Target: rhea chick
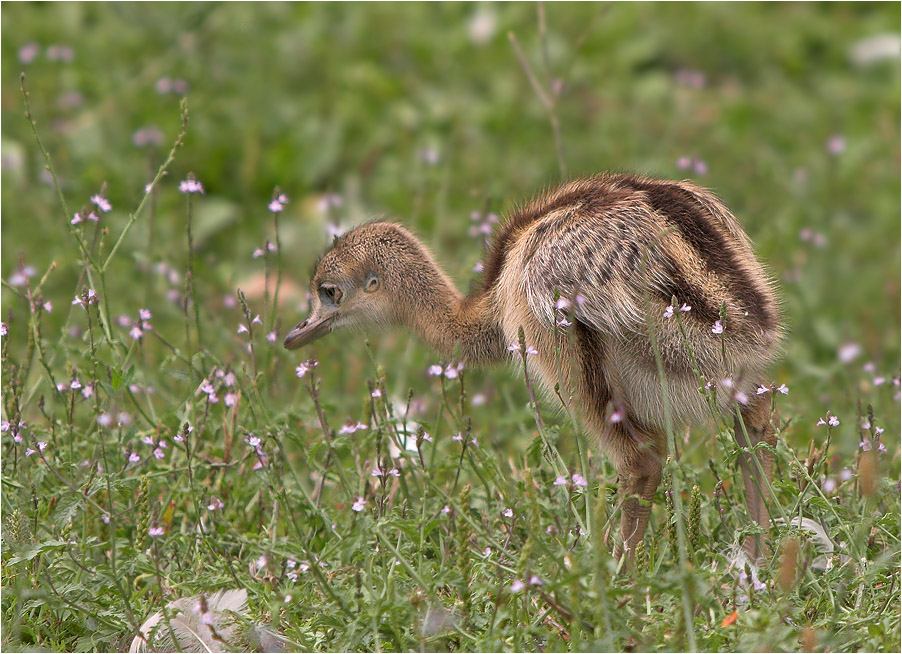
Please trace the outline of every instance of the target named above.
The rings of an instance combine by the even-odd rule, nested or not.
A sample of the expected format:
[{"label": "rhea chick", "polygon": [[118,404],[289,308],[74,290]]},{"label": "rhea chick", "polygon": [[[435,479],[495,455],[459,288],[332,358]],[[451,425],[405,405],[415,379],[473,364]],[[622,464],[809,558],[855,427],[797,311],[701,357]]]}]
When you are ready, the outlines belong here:
[{"label": "rhea chick", "polygon": [[[514,211],[495,235],[484,262],[482,280],[468,296],[460,294],[426,246],[402,225],[374,221],[347,232],[318,262],[312,280],[312,312],[285,337],[285,348],[296,349],[339,328],[406,327],[446,359],[458,354],[467,365],[480,366],[504,362],[521,354],[507,350],[522,328],[527,344],[537,351],[527,359],[528,372],[548,388],[568,389],[584,424],[617,468],[622,496],[621,535],[624,550],[631,556],[643,536],[667,449],[666,427],[679,428],[718,412],[735,414],[737,441],[742,448],[775,441],[768,402],[755,392],[778,352],[782,332],[774,287],[738,222],[713,194],[692,184],[607,173],[563,185]],[[770,480],[773,460],[768,449],[739,454],[750,518],[766,528],[769,523],[761,475]],[[716,383],[707,396],[700,391],[699,376]],[[759,554],[760,542],[750,539],[744,545],[753,558]]]}]

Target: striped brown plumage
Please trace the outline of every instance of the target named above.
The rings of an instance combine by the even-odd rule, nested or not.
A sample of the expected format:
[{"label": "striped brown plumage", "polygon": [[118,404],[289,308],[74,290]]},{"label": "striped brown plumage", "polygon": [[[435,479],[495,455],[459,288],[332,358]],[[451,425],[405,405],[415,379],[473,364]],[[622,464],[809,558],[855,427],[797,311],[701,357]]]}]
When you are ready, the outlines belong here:
[{"label": "striped brown plumage", "polygon": [[[468,365],[485,365],[510,360],[509,344],[517,340],[519,329],[538,353],[528,358],[528,368],[548,391],[558,384],[567,390],[585,425],[617,467],[624,496],[621,529],[625,550],[632,552],[644,533],[651,501],[660,480],[667,424],[677,428],[704,419],[711,409],[700,390],[700,376],[717,384],[712,394],[716,411],[736,413],[739,443],[774,442],[768,403],[754,393],[779,351],[782,331],[774,284],[755,256],[751,243],[738,222],[712,193],[693,184],[620,174],[606,174],[571,182],[545,193],[512,213],[495,235],[485,258],[483,277],[468,296],[461,296],[429,251],[408,229],[391,222],[370,222],[343,235],[318,263],[312,281],[312,315],[287,335],[286,347],[299,347],[329,330],[342,327],[369,328],[394,324],[407,327],[444,357],[460,356]],[[768,518],[756,475],[770,476],[770,454],[759,449],[759,465],[746,454],[740,457],[751,518],[765,526]],[[570,328],[559,328],[558,298],[568,299]],[[664,310],[674,301],[692,309],[669,319]],[[756,556],[760,544],[749,540],[745,548]],[[716,320],[722,320],[723,335],[711,332]]]}]

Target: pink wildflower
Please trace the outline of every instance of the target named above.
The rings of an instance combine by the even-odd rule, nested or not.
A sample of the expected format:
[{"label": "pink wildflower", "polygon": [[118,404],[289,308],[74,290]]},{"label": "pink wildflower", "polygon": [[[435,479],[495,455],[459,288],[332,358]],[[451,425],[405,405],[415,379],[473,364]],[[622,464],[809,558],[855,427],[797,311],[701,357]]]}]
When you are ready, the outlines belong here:
[{"label": "pink wildflower", "polygon": [[98,207],[102,212],[106,213],[112,210],[112,206],[105,197],[99,194],[95,195],[91,196],[90,201]]},{"label": "pink wildflower", "polygon": [[200,182],[190,176],[188,179],[181,181],[178,188],[180,192],[187,194],[198,193],[203,194],[204,192],[203,186]]}]

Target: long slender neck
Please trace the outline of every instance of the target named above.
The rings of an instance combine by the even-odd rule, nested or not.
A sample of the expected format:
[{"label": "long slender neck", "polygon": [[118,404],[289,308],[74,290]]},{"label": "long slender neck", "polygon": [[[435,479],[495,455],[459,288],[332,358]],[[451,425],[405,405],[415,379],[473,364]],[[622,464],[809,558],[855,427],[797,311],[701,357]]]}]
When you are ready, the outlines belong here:
[{"label": "long slender neck", "polygon": [[400,322],[443,357],[449,359],[457,356],[468,365],[486,365],[504,361],[506,352],[500,325],[488,294],[483,292],[467,297],[462,296],[424,247],[423,252],[424,256],[413,263],[406,263],[398,273],[397,284],[402,290],[396,310]]}]

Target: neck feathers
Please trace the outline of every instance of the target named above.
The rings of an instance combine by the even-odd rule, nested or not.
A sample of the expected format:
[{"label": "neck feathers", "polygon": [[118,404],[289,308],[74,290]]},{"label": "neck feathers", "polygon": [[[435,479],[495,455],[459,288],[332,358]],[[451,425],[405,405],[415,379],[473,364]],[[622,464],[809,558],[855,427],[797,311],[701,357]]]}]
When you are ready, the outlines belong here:
[{"label": "neck feathers", "polygon": [[386,273],[392,277],[393,287],[398,290],[396,312],[398,321],[409,329],[442,357],[449,360],[458,357],[467,365],[486,365],[504,360],[505,350],[501,329],[488,294],[483,291],[468,297],[462,296],[434,259],[430,251],[410,233],[404,230],[409,240],[401,255],[386,265]]}]

